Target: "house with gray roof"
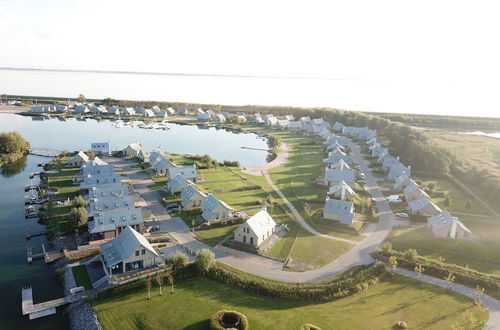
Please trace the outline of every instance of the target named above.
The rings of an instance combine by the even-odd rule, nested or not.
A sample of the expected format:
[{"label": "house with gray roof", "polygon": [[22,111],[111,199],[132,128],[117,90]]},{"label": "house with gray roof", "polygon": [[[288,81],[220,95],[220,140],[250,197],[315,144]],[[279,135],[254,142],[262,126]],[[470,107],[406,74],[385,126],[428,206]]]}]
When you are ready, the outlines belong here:
[{"label": "house with gray roof", "polygon": [[297,131],[302,130],[303,124],[301,121],[290,121],[289,120],[287,129],[290,130]]},{"label": "house with gray roof", "polygon": [[136,115],[137,114],[144,114],[145,110],[143,106],[135,106],[133,109]]},{"label": "house with gray roof", "polygon": [[196,207],[201,206],[202,201],[207,197],[207,195],[196,188],[194,184],[191,183],[181,191],[181,206],[186,209],[188,209]]},{"label": "house with gray roof", "polygon": [[295,121],[295,119],[294,115],[285,115],[285,119],[289,121]]},{"label": "house with gray roof", "polygon": [[332,196],[333,196],[338,199],[346,201],[352,200],[352,199],[356,194],[354,190],[344,181],[343,181],[338,184],[336,184],[330,187],[328,191],[327,195]]},{"label": "house with gray roof", "polygon": [[123,155],[127,157],[138,157],[139,154],[142,148],[142,145],[136,142],[129,144],[126,148],[122,150]]},{"label": "house with gray roof", "polygon": [[232,208],[224,202],[215,197],[212,193],[209,193],[205,199],[201,203],[202,213],[202,217],[205,221],[210,223],[222,221],[227,220],[234,217],[234,209]]},{"label": "house with gray roof", "polygon": [[82,166],[82,174],[84,177],[90,175],[109,175],[113,174],[114,168],[113,170],[113,165],[105,163],[103,164],[98,161],[98,157],[95,159],[86,163]]},{"label": "house with gray roof", "polygon": [[177,174],[175,177],[170,179],[167,183],[167,190],[172,194],[180,193],[188,186],[193,183],[193,182],[185,178],[180,174]]},{"label": "house with gray roof", "polygon": [[117,107],[113,107],[108,110],[108,114],[118,116],[121,114],[120,109]]},{"label": "house with gray roof", "polygon": [[413,181],[413,182],[403,189],[404,194],[408,202],[412,201],[422,196],[429,198],[428,194],[420,188],[420,186]]},{"label": "house with gray roof", "polygon": [[241,244],[246,244],[251,246],[257,248],[271,236],[275,233],[276,224],[271,215],[267,211],[264,206],[262,209],[239,226],[234,232],[234,241],[235,241]]},{"label": "house with gray roof", "polygon": [[188,111],[187,108],[183,107],[178,107],[176,113],[179,116],[184,116],[188,115]]},{"label": "house with gray roof", "polygon": [[172,115],[176,114],[176,110],[172,107],[167,107],[169,108],[165,109],[165,112],[169,114],[167,115]]},{"label": "house with gray roof", "polygon": [[440,213],[428,218],[427,221],[427,226],[433,233],[436,237],[445,238],[457,239],[468,240],[472,239],[472,233],[458,218],[454,217],[447,211],[444,211]]},{"label": "house with gray roof", "polygon": [[344,147],[348,146],[348,141],[345,137],[333,136],[329,136],[327,140],[323,143],[325,144],[323,145],[330,146],[338,144]]},{"label": "house with gray roof", "polygon": [[114,184],[112,185],[105,185],[93,186],[85,190],[83,196],[87,201],[92,198],[97,198],[118,197],[120,198],[125,196],[129,196],[129,184]]},{"label": "house with gray roof", "polygon": [[143,115],[146,118],[153,118],[155,117],[155,113],[150,109],[145,109]]},{"label": "house with gray roof", "polygon": [[441,212],[441,209],[427,198],[426,196],[421,196],[416,199],[409,202],[408,205],[408,211],[410,214],[428,216],[433,216]]},{"label": "house with gray roof", "polygon": [[144,223],[142,208],[129,207],[131,208],[120,208],[99,212],[87,223],[88,229],[92,240],[97,240],[113,238],[119,235],[125,227],[129,226],[140,232],[143,231]]},{"label": "house with gray roof", "polygon": [[183,166],[169,167],[167,169],[167,178],[169,179],[174,178],[179,174],[183,176],[185,178],[189,180],[194,180],[195,182],[198,176],[197,171],[197,170],[195,165],[187,165]]},{"label": "house with gray roof", "polygon": [[68,165],[71,167],[80,167],[84,164],[88,162],[90,159],[81,149],[77,154],[72,157],[68,162]]},{"label": "house with gray roof", "polygon": [[326,168],[325,173],[324,179],[330,186],[332,185],[339,184],[343,182],[353,184],[355,181],[355,172],[351,170],[341,170]]},{"label": "house with gray roof", "polygon": [[163,258],[158,254],[145,237],[129,226],[126,226],[120,234],[115,238],[100,245],[102,263],[110,276],[116,274],[144,269],[156,266],[160,261],[163,262]]},{"label": "house with gray roof", "polygon": [[411,167],[409,166],[404,166],[402,163],[398,162],[394,163],[389,166],[388,178],[395,181],[397,178],[403,174],[407,174],[409,177],[411,174]]},{"label": "house with gray roof", "polygon": [[90,198],[88,201],[88,205],[86,209],[87,210],[87,214],[89,218],[94,217],[101,212],[123,208],[130,208],[135,206],[134,198],[128,195],[120,197],[113,196],[98,198]]},{"label": "house with gray roof", "polygon": [[135,108],[129,107],[125,107],[123,111],[123,115],[128,116],[132,116],[136,114],[135,110],[133,109]]},{"label": "house with gray roof", "polygon": [[333,130],[337,132],[342,132],[343,130],[344,124],[340,123],[341,122],[336,122],[333,126]]},{"label": "house with gray roof", "polygon": [[332,164],[336,163],[341,160],[342,160],[349,165],[352,165],[353,161],[352,162],[352,157],[353,156],[349,155],[330,154],[329,154],[328,158],[324,159],[323,160],[323,164]]},{"label": "house with gray roof", "polygon": [[408,186],[414,183],[415,183],[415,181],[411,179],[409,175],[405,173],[403,173],[403,174],[397,177],[393,186],[393,189],[397,191],[402,191]]},{"label": "house with gray roof", "polygon": [[171,162],[166,156],[162,155],[159,156],[153,164],[152,166],[155,170],[157,175],[166,175],[169,168],[172,168],[177,166]]},{"label": "house with gray roof", "polygon": [[90,111],[90,110],[87,106],[83,105],[76,105],[73,109],[74,112],[77,113],[83,114],[84,113],[89,113]]},{"label": "house with gray roof", "polygon": [[323,210],[323,218],[330,220],[334,220],[347,225],[352,225],[354,222],[354,210],[353,203],[346,201],[338,200],[334,199],[330,199],[327,197]]},{"label": "house with gray roof", "polygon": [[94,186],[103,185],[117,185],[121,184],[121,175],[119,174],[100,174],[94,175],[88,174],[85,176],[83,176],[83,180],[80,184],[80,189],[88,189]]},{"label": "house with gray roof", "polygon": [[330,168],[332,169],[343,170],[351,170],[351,167],[342,159],[340,159],[340,160],[334,163],[330,164]]}]

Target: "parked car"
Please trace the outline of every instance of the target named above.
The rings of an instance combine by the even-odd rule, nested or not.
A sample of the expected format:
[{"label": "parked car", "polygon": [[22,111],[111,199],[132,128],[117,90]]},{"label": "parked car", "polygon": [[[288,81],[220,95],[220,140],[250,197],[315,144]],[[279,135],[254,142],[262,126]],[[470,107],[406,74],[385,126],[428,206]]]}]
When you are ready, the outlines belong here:
[{"label": "parked car", "polygon": [[395,213],[395,216],[402,218],[407,218],[410,216],[406,213]]},{"label": "parked car", "polygon": [[365,179],[365,174],[364,173],[360,173],[359,175],[361,179]]},{"label": "parked car", "polygon": [[371,198],[371,202],[372,204],[376,204],[376,199],[375,198]]},{"label": "parked car", "polygon": [[387,201],[390,203],[402,203],[402,202],[401,198],[397,195],[391,195],[387,197]]},{"label": "parked car", "polygon": [[166,208],[167,210],[175,208],[178,208],[178,203],[170,203],[172,204],[168,204]]},{"label": "parked car", "polygon": [[169,214],[173,214],[178,212],[180,210],[177,208],[170,208],[172,209],[168,209],[167,211]]}]

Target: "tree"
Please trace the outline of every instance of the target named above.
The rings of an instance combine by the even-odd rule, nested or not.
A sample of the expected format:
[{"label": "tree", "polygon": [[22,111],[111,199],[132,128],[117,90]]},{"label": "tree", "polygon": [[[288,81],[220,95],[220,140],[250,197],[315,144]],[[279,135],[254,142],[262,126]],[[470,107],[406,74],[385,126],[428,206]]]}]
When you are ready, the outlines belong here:
[{"label": "tree", "polygon": [[416,249],[408,249],[404,251],[404,257],[408,262],[412,262],[416,261],[417,257],[418,257],[418,253],[417,253]]},{"label": "tree", "polygon": [[425,270],[425,269],[422,265],[418,264],[417,264],[414,269],[415,273],[416,273],[418,278],[420,278],[420,276]]},{"label": "tree", "polygon": [[444,278],[444,280],[448,282],[449,283],[448,290],[448,291],[451,290],[451,286],[455,279],[455,275],[450,271]]},{"label": "tree", "polygon": [[184,267],[188,262],[188,257],[186,254],[179,251],[174,254],[169,256],[168,259],[168,260],[172,265],[174,271],[175,271]]},{"label": "tree", "polygon": [[174,291],[174,278],[172,274],[168,274],[167,277],[168,281],[171,285],[171,294],[172,294],[176,293]]},{"label": "tree", "polygon": [[160,289],[159,291],[159,295],[162,296],[162,290],[163,278],[159,275],[161,274],[157,274],[155,280],[157,284],[158,284]]},{"label": "tree", "polygon": [[82,207],[86,207],[88,206],[88,202],[80,195],[78,195],[71,201],[71,205],[77,207],[77,208]]},{"label": "tree", "polygon": [[77,100],[79,103],[83,103],[86,102],[86,98],[83,94],[79,94],[78,98],[77,96]]},{"label": "tree", "polygon": [[282,141],[280,136],[276,136],[272,135],[268,137],[268,144],[270,148],[274,150],[278,147],[280,146]]},{"label": "tree", "polygon": [[147,300],[151,300],[150,292],[152,285],[151,277],[150,279],[149,276],[146,280],[145,285],[148,293],[148,297]]},{"label": "tree", "polygon": [[396,256],[390,256],[388,262],[389,265],[392,270],[393,274],[396,269],[398,264],[398,262]]},{"label": "tree", "polygon": [[28,151],[30,147],[29,142],[22,137],[19,133],[15,131],[16,132],[10,132],[0,133],[0,154],[9,154],[24,153]]},{"label": "tree", "polygon": [[381,249],[385,254],[390,254],[392,251],[392,243],[389,241],[387,241],[382,244]]},{"label": "tree", "polygon": [[472,203],[470,199],[468,199],[465,203],[465,208],[467,209],[471,209],[472,207]]},{"label": "tree", "polygon": [[196,261],[196,265],[199,270],[202,274],[203,275],[208,271],[213,264],[215,259],[215,256],[213,252],[208,249],[205,248],[198,251],[196,257],[197,257]]},{"label": "tree", "polygon": [[71,224],[74,230],[81,227],[87,224],[88,217],[86,209],[84,207],[80,207],[76,208],[77,207],[73,208],[72,208],[70,213],[71,219]]},{"label": "tree", "polygon": [[449,207],[451,205],[451,201],[449,197],[450,196],[446,196],[446,198],[444,200],[444,206]]}]

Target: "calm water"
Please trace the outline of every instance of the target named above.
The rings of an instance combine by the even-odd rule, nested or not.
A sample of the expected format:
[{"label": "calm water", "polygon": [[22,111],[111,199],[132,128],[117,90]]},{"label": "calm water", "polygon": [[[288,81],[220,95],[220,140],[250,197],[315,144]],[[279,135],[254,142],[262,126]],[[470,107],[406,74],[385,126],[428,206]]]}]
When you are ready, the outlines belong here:
[{"label": "calm water", "polygon": [[468,132],[458,133],[461,134],[474,135],[483,136],[492,137],[498,139],[500,139],[500,132],[494,132],[490,133],[479,131],[475,131],[473,132]]},{"label": "calm water", "polygon": [[208,129],[201,129],[196,126],[187,125],[169,124],[170,130],[143,129],[126,126],[119,128],[113,126],[114,121],[104,120],[99,121],[91,119],[80,121],[73,118],[66,121],[61,121],[57,119],[43,120],[34,120],[30,117],[11,114],[0,114],[0,132],[16,130],[22,134],[30,143],[32,147],[40,147],[71,151],[80,149],[89,150],[91,142],[104,142],[109,141],[113,150],[121,150],[129,144],[136,141],[147,147],[161,147],[166,151],[174,153],[208,154],[219,161],[228,160],[238,160],[244,166],[257,166],[265,163],[267,155],[265,151],[242,149],[241,146],[262,149],[267,149],[267,142],[253,133],[238,134],[224,130],[212,128]]},{"label": "calm water", "polygon": [[474,116],[499,116],[500,99],[495,97],[497,91],[493,88],[489,89],[478,83],[478,90],[471,90],[470,86],[456,82],[446,84],[430,79],[422,81],[408,80],[385,81],[367,80],[296,78],[247,77],[229,76],[210,76],[167,74],[163,75],[151,74],[30,71],[14,70],[0,70],[0,89],[4,94],[75,97],[82,93],[89,98],[108,98],[135,100],[157,100],[162,101],[243,105],[247,104],[262,105],[275,105],[313,107],[329,107],[354,110],[405,113],[453,115],[470,115],[470,109],[474,109]]},{"label": "calm water", "polygon": [[[37,170],[37,164],[42,161],[47,162],[48,158],[29,156],[7,169],[0,169],[0,268],[1,272],[0,279],[0,329],[67,329],[67,319],[60,310],[54,315],[31,321],[21,314],[21,288],[26,285],[32,285],[35,303],[57,298],[64,296],[62,289],[54,278],[52,270],[41,261],[35,261],[32,265],[27,265],[25,232],[27,228],[33,231],[43,229],[41,225],[37,224],[37,219],[24,219],[24,185],[29,183],[29,173]],[[30,240],[34,253],[41,252],[41,242],[48,243],[44,237],[37,237]]]}]

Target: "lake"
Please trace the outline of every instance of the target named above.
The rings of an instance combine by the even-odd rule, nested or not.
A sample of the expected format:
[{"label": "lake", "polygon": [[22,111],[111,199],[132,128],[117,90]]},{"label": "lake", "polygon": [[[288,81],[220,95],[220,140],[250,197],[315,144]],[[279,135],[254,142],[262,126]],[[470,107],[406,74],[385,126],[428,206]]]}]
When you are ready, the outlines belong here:
[{"label": "lake", "polygon": [[210,128],[200,128],[195,125],[168,124],[169,130],[153,129],[145,129],[127,126],[117,128],[113,126],[114,121],[89,119],[82,121],[72,118],[67,121],[61,121],[57,119],[35,120],[40,118],[10,114],[0,114],[0,132],[9,131],[18,131],[29,141],[32,147],[74,151],[80,149],[89,150],[91,142],[110,142],[112,150],[121,150],[131,143],[137,141],[147,147],[161,147],[164,151],[181,154],[207,154],[220,161],[228,160],[233,161],[239,161],[242,166],[257,166],[265,163],[268,152],[259,150],[243,149],[241,147],[261,149],[267,149],[267,140],[252,133],[236,133],[222,129]]},{"label": "lake", "polygon": [[[29,173],[41,170],[36,165],[40,162],[48,162],[48,158],[33,156],[28,156],[9,167],[0,169],[0,263],[1,267],[0,286],[1,297],[0,302],[0,329],[67,329],[67,319],[60,310],[54,315],[30,321],[27,316],[21,316],[21,287],[28,285],[32,286],[35,303],[62,297],[63,295],[62,288],[55,279],[52,269],[42,261],[34,261],[31,265],[27,264],[25,234],[27,230],[35,231],[45,229],[42,225],[37,224],[37,219],[24,219],[24,185],[29,183]],[[41,243],[47,244],[46,237],[37,237],[30,240],[30,244],[33,249],[33,253],[41,253]]]}]

